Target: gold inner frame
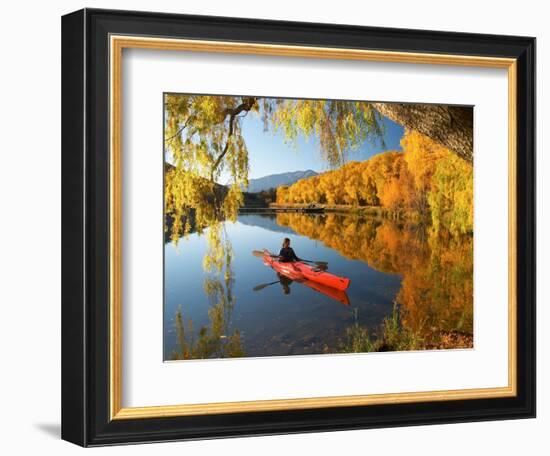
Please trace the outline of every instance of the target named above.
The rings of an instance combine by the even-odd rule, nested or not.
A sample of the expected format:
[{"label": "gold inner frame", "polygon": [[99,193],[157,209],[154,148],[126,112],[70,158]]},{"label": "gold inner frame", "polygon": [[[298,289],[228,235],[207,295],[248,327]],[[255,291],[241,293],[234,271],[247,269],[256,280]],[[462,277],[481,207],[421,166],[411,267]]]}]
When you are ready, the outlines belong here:
[{"label": "gold inner frame", "polygon": [[[516,73],[517,63],[516,59],[458,55],[448,55],[331,48],[175,39],[111,35],[110,41],[110,263],[110,419],[130,419],[263,411],[302,409],[343,406],[362,406],[366,405],[506,397],[516,396],[517,392],[516,352],[517,348],[516,322],[517,310],[516,270],[517,258],[516,238],[517,234],[516,221],[516,156],[517,82]],[[278,56],[306,58],[372,61],[496,68],[508,69],[508,79],[508,282],[508,385],[503,387],[434,391],[269,400],[123,408],[121,403],[122,391],[122,337],[122,255],[121,158],[122,154],[121,135],[122,51],[126,48]]]}]

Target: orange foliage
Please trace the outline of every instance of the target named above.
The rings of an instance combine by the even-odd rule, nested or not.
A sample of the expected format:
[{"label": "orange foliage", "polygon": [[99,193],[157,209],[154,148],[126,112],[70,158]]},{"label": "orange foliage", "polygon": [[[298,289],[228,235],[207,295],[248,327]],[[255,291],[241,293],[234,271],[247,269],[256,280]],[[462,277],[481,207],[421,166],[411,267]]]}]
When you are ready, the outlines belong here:
[{"label": "orange foliage", "polygon": [[462,334],[468,336],[473,335],[473,238],[467,235],[452,235],[443,229],[438,232],[415,225],[400,225],[391,220],[377,221],[372,219],[334,214],[316,215],[279,213],[277,217],[277,223],[291,228],[299,234],[318,240],[348,258],[367,262],[369,266],[382,272],[402,275],[402,286],[396,298],[401,307],[401,320],[404,327],[421,336],[425,346],[437,346],[445,334]]},{"label": "orange foliage", "polygon": [[404,152],[391,151],[378,154],[363,162],[350,162],[335,170],[313,177],[301,180],[288,187],[279,187],[277,191],[277,204],[314,204],[361,206],[379,206],[389,212],[399,215],[430,218],[437,229],[441,226],[450,230],[454,233],[467,233],[473,230],[473,167],[439,144],[415,131],[407,131],[400,142]]}]

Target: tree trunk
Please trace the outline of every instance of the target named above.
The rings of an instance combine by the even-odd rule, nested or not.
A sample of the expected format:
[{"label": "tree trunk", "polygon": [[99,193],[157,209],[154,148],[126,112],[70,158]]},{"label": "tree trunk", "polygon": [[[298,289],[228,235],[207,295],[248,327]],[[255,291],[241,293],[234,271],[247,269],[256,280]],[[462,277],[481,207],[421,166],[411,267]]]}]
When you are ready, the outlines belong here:
[{"label": "tree trunk", "polygon": [[409,129],[416,130],[447,148],[468,162],[473,164],[473,108],[466,107],[420,104],[382,103],[373,103],[374,107],[383,115]]}]

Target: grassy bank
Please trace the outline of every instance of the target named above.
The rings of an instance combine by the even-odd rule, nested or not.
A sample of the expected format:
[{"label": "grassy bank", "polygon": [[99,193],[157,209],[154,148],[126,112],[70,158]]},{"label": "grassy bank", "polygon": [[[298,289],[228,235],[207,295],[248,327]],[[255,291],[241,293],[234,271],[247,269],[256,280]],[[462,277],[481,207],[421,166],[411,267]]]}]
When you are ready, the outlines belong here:
[{"label": "grassy bank", "polygon": [[473,335],[456,330],[450,331],[434,331],[424,335],[401,325],[398,307],[395,303],[392,313],[385,318],[379,330],[372,334],[357,324],[347,329],[345,338],[341,340],[338,347],[340,352],[354,353],[369,352],[405,351],[418,350],[449,349],[462,349],[473,348]]}]

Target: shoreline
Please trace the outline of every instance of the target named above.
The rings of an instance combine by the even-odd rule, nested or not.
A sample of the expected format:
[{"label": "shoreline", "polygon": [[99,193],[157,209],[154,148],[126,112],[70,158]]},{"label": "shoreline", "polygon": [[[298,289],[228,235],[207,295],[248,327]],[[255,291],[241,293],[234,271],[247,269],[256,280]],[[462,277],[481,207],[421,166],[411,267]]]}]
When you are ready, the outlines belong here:
[{"label": "shoreline", "polygon": [[278,204],[272,203],[268,206],[244,206],[239,208],[239,213],[247,214],[248,213],[263,213],[267,214],[288,213],[319,214],[327,213],[352,215],[367,216],[383,219],[421,221],[423,217],[420,217],[416,214],[398,213],[389,211],[379,206],[359,206],[337,205],[315,204]]}]

